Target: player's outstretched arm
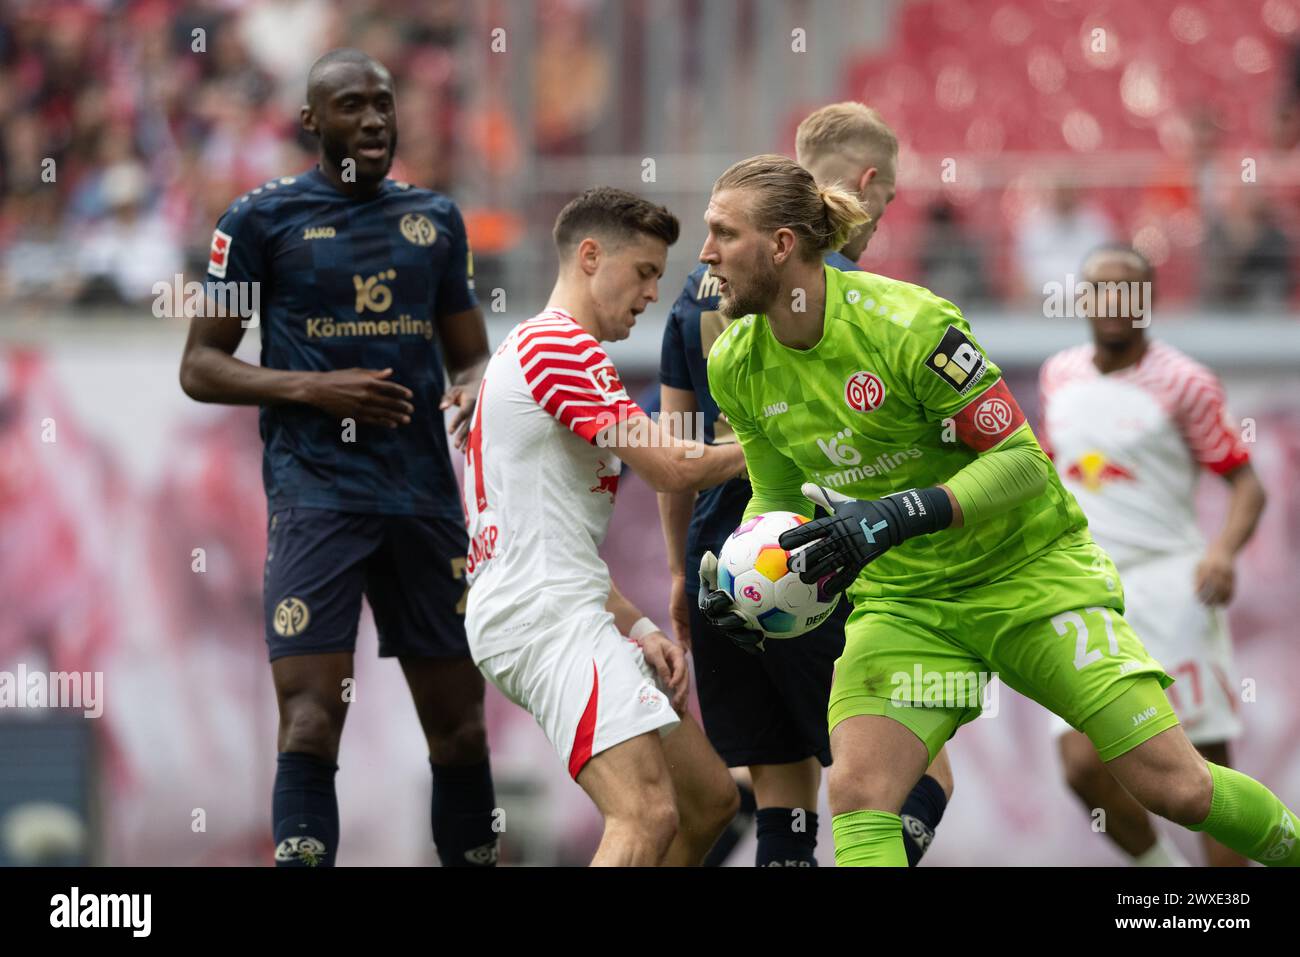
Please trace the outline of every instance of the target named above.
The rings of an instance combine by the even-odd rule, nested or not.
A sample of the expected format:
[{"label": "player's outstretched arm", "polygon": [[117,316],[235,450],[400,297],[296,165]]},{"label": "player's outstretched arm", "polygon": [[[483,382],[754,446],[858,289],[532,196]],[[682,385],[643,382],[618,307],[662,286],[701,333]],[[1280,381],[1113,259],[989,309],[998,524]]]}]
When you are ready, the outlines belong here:
[{"label": "player's outstretched arm", "polygon": [[706,445],[697,441],[678,439],[647,416],[638,416],[603,430],[597,438],[597,446],[615,448],[620,459],[625,462],[653,488],[658,492],[680,493],[707,489],[729,479],[744,474],[746,461],[738,445]]},{"label": "player's outstretched arm", "polygon": [[233,355],[244,335],[244,326],[238,316],[213,318],[193,317],[181,361],[180,384],[185,393],[196,401],[236,405],[258,405],[294,402],[312,405],[339,419],[351,417],[363,424],[395,427],[409,422],[413,408],[410,389],[390,381],[392,370],[351,369],[321,372],[272,369],[244,362]]},{"label": "player's outstretched arm", "polygon": [[[688,531],[697,495],[694,490],[682,492],[658,492],[658,504],[671,580],[669,608],[674,637],[686,650],[690,651],[690,620],[685,578],[686,574],[685,559]],[[678,438],[699,439],[688,427],[699,409],[695,394],[689,390],[661,385],[659,426]]]}]

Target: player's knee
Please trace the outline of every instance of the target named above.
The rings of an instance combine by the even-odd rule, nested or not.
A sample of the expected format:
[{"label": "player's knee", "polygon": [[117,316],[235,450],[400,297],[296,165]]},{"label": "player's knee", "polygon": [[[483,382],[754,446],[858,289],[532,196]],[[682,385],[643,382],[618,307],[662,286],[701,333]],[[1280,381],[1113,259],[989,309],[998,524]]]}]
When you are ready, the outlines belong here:
[{"label": "player's knee", "polygon": [[936,761],[926,772],[940,787],[944,793],[946,802],[952,802],[955,786],[955,779],[950,764],[946,760]]},{"label": "player's knee", "polygon": [[661,855],[666,852],[678,833],[680,822],[678,811],[672,799],[670,795],[668,798],[655,801],[647,806],[644,819],[646,836],[658,850]]},{"label": "player's knee", "polygon": [[832,813],[836,814],[865,809],[881,810],[896,813],[900,811],[905,794],[899,792],[899,783],[882,768],[868,766],[864,764],[853,765],[846,759],[837,759],[830,767],[827,777],[828,797]]},{"label": "player's knee", "polygon": [[729,824],[739,811],[741,804],[741,797],[739,789],[728,774],[726,784],[720,788],[719,794],[720,800],[720,805],[718,809],[718,818],[724,827]]},{"label": "player's knee", "polygon": [[624,832],[630,839],[646,848],[656,857],[661,857],[668,849],[677,835],[680,824],[678,811],[670,791],[662,793],[652,791],[606,819],[606,829]]},{"label": "player's knee", "polygon": [[336,761],[343,722],[343,714],[322,703],[306,697],[299,697],[291,700],[282,708],[280,718],[280,750],[286,752],[305,752]]},{"label": "player's knee", "polygon": [[485,723],[481,713],[441,728],[427,736],[430,756],[434,764],[470,764],[485,760],[488,752]]},{"label": "player's knee", "polygon": [[[696,803],[691,824],[694,829],[702,833],[721,832],[732,820],[740,808],[740,793],[733,780],[727,774]],[[686,809],[682,808],[682,815],[684,818]]]}]

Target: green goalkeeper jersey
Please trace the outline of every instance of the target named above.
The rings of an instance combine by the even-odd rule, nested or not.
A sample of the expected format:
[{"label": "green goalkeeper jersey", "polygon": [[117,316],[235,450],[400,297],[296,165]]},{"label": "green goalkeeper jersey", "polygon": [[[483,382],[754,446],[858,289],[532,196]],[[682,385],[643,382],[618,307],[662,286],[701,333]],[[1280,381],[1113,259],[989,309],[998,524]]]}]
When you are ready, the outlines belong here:
[{"label": "green goalkeeper jersey", "polygon": [[[958,308],[924,288],[865,272],[846,273],[827,266],[823,338],[813,347],[802,351],[779,344],[763,314],[746,316],[731,323],[713,345],[708,358],[709,388],[745,450],[753,494],[744,516],[784,509],[811,516],[814,508],[799,489],[807,480],[855,498],[874,499],[893,492],[942,484],[978,456],[1012,445],[1028,445],[1045,457],[997,368],[976,342]],[[1050,547],[1089,541],[1085,516],[1049,465],[1046,486],[1038,495],[973,525],[907,540],[867,566],[851,591],[860,596],[946,595],[1000,577]]]}]

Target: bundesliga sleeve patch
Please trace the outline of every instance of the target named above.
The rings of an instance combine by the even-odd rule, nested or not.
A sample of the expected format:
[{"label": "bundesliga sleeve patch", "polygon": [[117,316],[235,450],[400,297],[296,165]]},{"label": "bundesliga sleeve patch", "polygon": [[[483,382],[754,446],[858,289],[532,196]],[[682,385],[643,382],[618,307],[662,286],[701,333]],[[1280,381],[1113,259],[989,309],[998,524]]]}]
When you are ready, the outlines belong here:
[{"label": "bundesliga sleeve patch", "polygon": [[964,396],[987,372],[987,361],[981,352],[959,328],[949,325],[940,343],[925,361],[925,365],[956,392]]},{"label": "bundesliga sleeve patch", "polygon": [[616,368],[611,363],[605,363],[589,370],[589,374],[594,385],[606,401],[631,400],[622,383]]},{"label": "bundesliga sleeve patch", "polygon": [[208,268],[208,273],[217,278],[225,278],[232,241],[232,237],[219,229],[215,229],[212,240]]},{"label": "bundesliga sleeve patch", "polygon": [[966,445],[978,453],[983,453],[997,446],[1025,423],[1025,416],[1005,382],[1000,377],[995,384],[965,406],[954,418],[958,438]]}]

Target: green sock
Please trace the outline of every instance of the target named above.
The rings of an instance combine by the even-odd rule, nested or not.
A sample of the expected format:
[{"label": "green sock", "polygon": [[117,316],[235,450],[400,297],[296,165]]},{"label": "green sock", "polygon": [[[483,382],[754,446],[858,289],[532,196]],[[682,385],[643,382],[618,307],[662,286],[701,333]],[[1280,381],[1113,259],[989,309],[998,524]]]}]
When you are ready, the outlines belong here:
[{"label": "green sock", "polygon": [[899,815],[875,810],[859,810],[833,816],[832,825],[836,867],[859,866],[885,866],[908,867],[902,832],[902,823]]},{"label": "green sock", "polygon": [[1300,866],[1300,819],[1261,783],[1235,770],[1207,762],[1213,781],[1211,810],[1203,823],[1189,827],[1194,831],[1205,831],[1220,843],[1250,859],[1269,866]]}]

